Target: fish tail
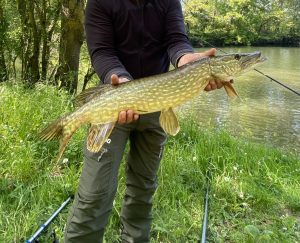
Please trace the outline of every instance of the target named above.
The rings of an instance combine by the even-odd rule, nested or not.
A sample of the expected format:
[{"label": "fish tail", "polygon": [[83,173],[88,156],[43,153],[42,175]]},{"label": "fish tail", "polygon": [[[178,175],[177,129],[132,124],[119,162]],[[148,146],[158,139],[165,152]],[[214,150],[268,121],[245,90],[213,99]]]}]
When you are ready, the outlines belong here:
[{"label": "fish tail", "polygon": [[74,132],[77,130],[78,126],[76,126],[71,122],[66,120],[65,117],[61,117],[53,122],[40,133],[39,136],[42,140],[46,141],[51,140],[55,138],[59,138],[60,144],[59,153],[57,157],[57,161],[59,161],[62,156],[65,149]]}]

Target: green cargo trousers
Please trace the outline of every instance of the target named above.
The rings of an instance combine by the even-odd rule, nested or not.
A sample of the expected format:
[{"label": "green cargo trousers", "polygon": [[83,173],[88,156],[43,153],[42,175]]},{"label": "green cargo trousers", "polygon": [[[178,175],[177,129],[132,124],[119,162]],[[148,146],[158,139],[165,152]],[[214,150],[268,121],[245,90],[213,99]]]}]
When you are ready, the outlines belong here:
[{"label": "green cargo trousers", "polygon": [[137,120],[129,124],[121,125],[116,125],[111,135],[98,153],[90,153],[84,145],[84,162],[77,193],[67,222],[65,233],[65,242],[88,243],[97,243],[103,242],[104,231],[112,208],[115,195],[117,188],[119,167],[124,151],[127,140],[130,139],[130,150],[128,156],[126,167],[126,190],[123,202],[121,214],[121,236],[122,242],[150,242],[150,232],[152,217],[151,213],[152,203],[152,197],[157,187],[157,173],[162,155],[167,136],[159,125],[159,112],[139,116],[141,117]]}]

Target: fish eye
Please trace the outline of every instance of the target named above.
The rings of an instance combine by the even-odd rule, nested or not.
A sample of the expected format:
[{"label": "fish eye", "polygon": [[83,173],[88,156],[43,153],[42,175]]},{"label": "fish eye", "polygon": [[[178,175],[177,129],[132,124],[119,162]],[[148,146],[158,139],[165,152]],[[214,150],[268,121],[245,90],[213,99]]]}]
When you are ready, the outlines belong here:
[{"label": "fish eye", "polygon": [[240,60],[241,56],[238,54],[237,54],[233,57],[237,60]]}]

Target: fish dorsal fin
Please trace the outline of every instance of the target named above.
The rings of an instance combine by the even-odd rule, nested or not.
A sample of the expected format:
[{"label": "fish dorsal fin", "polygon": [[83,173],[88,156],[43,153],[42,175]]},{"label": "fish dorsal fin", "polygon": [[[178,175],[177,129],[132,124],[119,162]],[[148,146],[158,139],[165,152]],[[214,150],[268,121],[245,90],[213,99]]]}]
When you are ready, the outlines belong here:
[{"label": "fish dorsal fin", "polygon": [[103,84],[98,86],[89,88],[80,93],[79,95],[75,97],[74,102],[75,107],[80,107],[86,103],[93,99],[97,96],[101,94],[105,93],[115,88],[110,84]]},{"label": "fish dorsal fin", "polygon": [[174,136],[179,132],[180,128],[178,120],[172,108],[168,108],[170,109],[165,109],[161,111],[160,118],[160,124],[164,131],[169,134],[173,136]]},{"label": "fish dorsal fin", "polygon": [[112,123],[100,124],[92,124],[89,130],[89,133],[87,139],[87,149],[91,152],[95,153],[99,151],[110,135],[115,125],[115,122],[110,122]]},{"label": "fish dorsal fin", "polygon": [[239,96],[230,82],[223,82],[223,85],[228,96],[232,98],[239,97]]}]

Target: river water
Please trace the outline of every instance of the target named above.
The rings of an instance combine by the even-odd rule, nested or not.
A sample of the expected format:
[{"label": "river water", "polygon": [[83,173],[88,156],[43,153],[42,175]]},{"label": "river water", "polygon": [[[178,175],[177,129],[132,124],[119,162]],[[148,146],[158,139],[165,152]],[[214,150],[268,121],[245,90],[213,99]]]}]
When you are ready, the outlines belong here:
[{"label": "river water", "polygon": [[[232,135],[239,137],[245,137],[252,141],[264,144],[268,144],[281,149],[294,152],[300,156],[300,97],[260,74],[255,71],[251,71],[234,80],[234,86],[241,99],[235,100],[228,98],[224,89],[210,92],[204,92],[196,99],[184,106],[183,112],[189,113],[192,112],[201,125],[219,128],[224,128],[229,131]],[[269,59],[265,62],[256,68],[270,76],[286,84],[300,92],[300,48],[266,47],[242,47],[240,48],[222,48],[227,52],[246,52],[261,51],[263,55]],[[222,54],[219,50],[218,54]]]}]

